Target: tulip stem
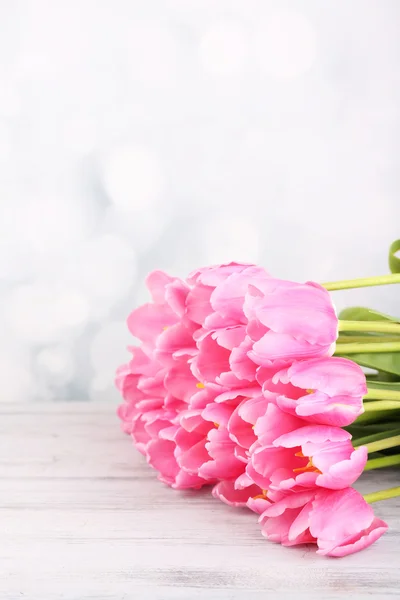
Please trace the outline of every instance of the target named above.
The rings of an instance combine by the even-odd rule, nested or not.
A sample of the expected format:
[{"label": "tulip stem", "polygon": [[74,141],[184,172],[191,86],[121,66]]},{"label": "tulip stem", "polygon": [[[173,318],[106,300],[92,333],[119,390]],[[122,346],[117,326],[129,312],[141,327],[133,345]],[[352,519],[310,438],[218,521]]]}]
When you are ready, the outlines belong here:
[{"label": "tulip stem", "polygon": [[398,436],[389,437],[382,440],[378,440],[365,445],[368,451],[368,454],[386,449],[395,447],[400,445],[400,435],[396,435]]},{"label": "tulip stem", "polygon": [[337,341],[339,344],[346,343],[346,344],[353,343],[364,343],[373,341],[375,343],[400,342],[400,335],[396,336],[397,335],[375,335],[371,336],[361,335],[350,335],[346,334],[344,335],[340,335]]},{"label": "tulip stem", "polygon": [[339,320],[338,324],[339,328],[339,331],[362,332],[393,333],[400,334],[400,324],[392,322],[378,321],[355,321]]},{"label": "tulip stem", "polygon": [[386,431],[382,431],[373,433],[369,435],[362,436],[358,438],[353,435],[352,439],[354,445],[358,447],[378,440],[385,439],[392,436],[400,434],[400,429],[392,429],[390,430],[386,429]]},{"label": "tulip stem", "polygon": [[400,487],[396,487],[378,491],[363,496],[366,502],[370,503],[395,497],[400,496]]},{"label": "tulip stem", "polygon": [[347,289],[367,287],[391,284],[400,283],[400,273],[395,273],[395,274],[380,276],[365,278],[337,281],[324,283],[321,285],[329,291],[333,291]]},{"label": "tulip stem", "polygon": [[[370,412],[376,412],[388,410],[400,410],[400,404],[396,401],[389,401],[391,400],[385,401],[380,400],[376,401],[371,401],[364,404],[364,409],[365,413]],[[357,422],[358,422],[363,415],[357,418]]]},{"label": "tulip stem", "polygon": [[385,342],[379,343],[368,342],[364,343],[354,343],[344,344],[340,343],[336,345],[335,354],[345,355],[349,354],[360,353],[377,353],[400,352],[400,342]]},{"label": "tulip stem", "polygon": [[395,454],[397,455],[392,455],[375,458],[368,460],[365,465],[364,471],[372,470],[377,468],[381,468],[393,466],[400,464],[400,454]]},{"label": "tulip stem", "polygon": [[376,400],[385,400],[400,401],[400,391],[392,390],[388,390],[373,388],[368,388],[368,392],[364,399],[369,400],[371,399]]}]

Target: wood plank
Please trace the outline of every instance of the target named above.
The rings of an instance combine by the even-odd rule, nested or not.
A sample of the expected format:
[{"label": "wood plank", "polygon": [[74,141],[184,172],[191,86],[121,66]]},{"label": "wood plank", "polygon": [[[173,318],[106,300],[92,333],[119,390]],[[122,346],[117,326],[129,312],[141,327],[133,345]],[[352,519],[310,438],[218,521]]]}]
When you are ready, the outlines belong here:
[{"label": "wood plank", "polygon": [[[255,515],[249,511],[229,508],[211,497],[208,489],[197,492],[177,492],[162,485],[119,429],[112,407],[92,404],[88,413],[61,403],[30,412],[28,405],[25,411],[2,413],[0,430],[0,600],[11,600],[25,596],[32,600],[135,598],[158,600],[186,599],[249,600],[264,598],[337,599],[352,595],[357,598],[399,598],[398,554],[400,542],[400,500],[395,499],[375,505],[376,512],[390,523],[390,530],[379,542],[364,552],[340,560],[318,557],[312,546],[289,549],[267,542],[260,534]],[[364,492],[398,484],[398,471],[365,474],[359,486]]]}]

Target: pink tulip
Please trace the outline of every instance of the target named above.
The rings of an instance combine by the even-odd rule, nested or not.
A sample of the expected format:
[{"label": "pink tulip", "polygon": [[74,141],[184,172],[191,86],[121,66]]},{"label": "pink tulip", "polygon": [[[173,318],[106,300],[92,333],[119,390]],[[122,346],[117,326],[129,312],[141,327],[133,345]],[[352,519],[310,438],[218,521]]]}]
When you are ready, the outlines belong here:
[{"label": "pink tulip", "polygon": [[312,423],[340,426],[348,426],[364,411],[362,398],[367,392],[365,375],[360,367],[355,363],[347,359],[335,357],[325,357],[301,361],[296,361],[289,367],[276,373],[273,378],[265,382],[263,388],[266,397],[284,411],[302,418]]},{"label": "pink tulip", "polygon": [[243,300],[249,285],[254,278],[265,278],[269,277],[264,269],[253,265],[234,263],[220,265],[198,269],[189,275],[188,282],[192,287],[186,301],[186,315],[193,321],[201,325],[207,325],[207,318],[215,322],[217,315],[217,320],[224,328],[230,323],[236,326],[238,322],[246,322],[243,312]]},{"label": "pink tulip", "polygon": [[384,521],[374,516],[372,508],[356,490],[349,488],[347,489],[333,492],[325,491],[318,492],[313,503],[313,509],[310,519],[310,532],[317,540],[319,549],[318,554],[341,557],[366,548],[384,534],[388,527]]},{"label": "pink tulip", "polygon": [[221,382],[221,377],[232,373],[239,379],[247,379],[254,382],[257,366],[247,356],[247,347],[245,342],[249,340],[246,334],[247,319],[243,311],[244,301],[250,285],[255,282],[269,279],[269,275],[261,268],[250,265],[233,264],[201,270],[197,272],[188,280],[195,284],[187,299],[187,316],[203,327],[194,334],[199,354],[191,361],[191,368],[196,377],[203,382]]},{"label": "pink tulip", "polygon": [[[250,460],[246,468],[247,474],[252,481],[263,489],[282,490],[309,488],[316,486],[332,489],[341,489],[353,484],[363,471],[367,458],[367,448],[362,446],[355,450],[350,441],[351,435],[341,428],[318,425],[308,425],[283,434],[273,440],[272,444],[264,445],[258,440],[252,447]],[[282,413],[282,422],[280,426],[283,427],[287,421],[285,413]]]},{"label": "pink tulip", "polygon": [[[266,507],[259,518],[262,534],[269,540],[287,546],[291,546],[316,542],[316,538],[311,535],[309,528],[309,512],[312,508],[312,502],[315,497],[315,490],[308,490],[306,491],[289,494],[281,500]],[[303,518],[307,526],[296,528],[296,523]]]},{"label": "pink tulip", "polygon": [[262,513],[259,520],[261,524],[262,534],[270,540],[286,546],[290,546],[313,542],[318,544],[318,554],[338,557],[353,553],[369,546],[387,530],[387,524],[374,516],[372,508],[357,491],[352,488],[346,488],[338,491],[326,490],[309,490],[302,492],[288,494],[274,503],[268,504]]},{"label": "pink tulip", "polygon": [[265,415],[268,409],[268,401],[261,395],[251,398],[246,398],[235,408],[227,424],[227,428],[231,438],[238,446],[244,450],[249,451],[250,447],[258,440],[254,430],[255,426],[259,419]]},{"label": "pink tulip", "polygon": [[244,303],[244,312],[248,320],[248,334],[254,343],[248,355],[256,364],[269,367],[280,362],[284,364],[296,359],[302,359],[330,355],[334,352],[338,329],[337,317],[328,292],[316,283],[309,283],[302,284],[271,278],[256,282],[250,288]]},{"label": "pink tulip", "polygon": [[173,440],[163,439],[162,435],[166,433],[164,429],[158,438],[151,440],[147,446],[147,459],[149,464],[159,472],[158,478],[163,482],[172,487],[178,489],[184,489],[191,488],[198,489],[207,482],[196,474],[191,474],[179,467],[174,453],[176,446]]},{"label": "pink tulip", "polygon": [[189,286],[178,278],[173,278],[160,271],[154,271],[147,277],[146,281],[148,288],[152,295],[153,303],[147,303],[133,311],[128,319],[128,326],[132,334],[139,339],[145,344],[154,344],[157,337],[167,328],[178,323],[184,316],[186,299],[189,292]]}]

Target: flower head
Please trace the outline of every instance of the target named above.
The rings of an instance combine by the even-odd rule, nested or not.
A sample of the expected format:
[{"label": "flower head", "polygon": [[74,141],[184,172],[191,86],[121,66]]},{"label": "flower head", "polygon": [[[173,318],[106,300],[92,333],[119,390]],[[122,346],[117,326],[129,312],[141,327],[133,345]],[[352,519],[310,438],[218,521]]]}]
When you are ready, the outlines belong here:
[{"label": "flower head", "polygon": [[269,380],[264,383],[263,389],[266,396],[284,411],[302,418],[309,422],[343,427],[351,424],[363,411],[363,397],[367,392],[365,375],[360,367],[354,362],[344,358],[332,357],[323,357],[304,361],[296,361],[287,368],[278,372]]},{"label": "flower head", "polygon": [[318,554],[340,557],[356,552],[369,546],[387,530],[387,523],[374,516],[372,508],[357,491],[352,488],[346,488],[338,491],[324,490],[310,490],[294,494],[290,493],[279,500],[266,506],[259,519],[263,535],[272,541],[288,546],[306,543],[316,543],[318,547]]},{"label": "flower head", "polygon": [[[363,471],[367,458],[367,449],[364,445],[355,450],[351,442],[351,435],[341,428],[318,425],[308,425],[284,433],[266,445],[258,441],[251,447],[250,458],[246,471],[250,479],[256,484],[265,489],[282,490],[308,488],[316,486],[332,489],[340,489],[348,486],[355,482]],[[280,426],[282,430],[288,420],[283,412]],[[262,431],[262,423],[256,427]],[[287,427],[291,427],[293,422],[289,421]]]}]

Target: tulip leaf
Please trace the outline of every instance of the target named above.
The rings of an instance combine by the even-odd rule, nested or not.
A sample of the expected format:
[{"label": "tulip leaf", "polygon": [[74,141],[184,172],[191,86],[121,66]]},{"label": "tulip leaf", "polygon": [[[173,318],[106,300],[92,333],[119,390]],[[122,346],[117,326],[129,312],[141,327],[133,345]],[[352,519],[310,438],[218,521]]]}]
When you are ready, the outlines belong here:
[{"label": "tulip leaf", "polygon": [[340,355],[355,362],[361,366],[385,372],[400,377],[400,352],[384,353],[359,353],[346,356],[343,354]]},{"label": "tulip leaf", "polygon": [[344,309],[340,312],[339,317],[340,320],[361,321],[390,321],[400,323],[400,319],[391,316],[368,308],[362,307],[351,307]]},{"label": "tulip leaf", "polygon": [[[370,412],[365,412],[358,417],[356,421],[357,424],[372,423],[374,424],[385,423],[383,430],[387,429],[388,430],[392,428],[392,424],[396,423],[400,418],[400,407],[399,409],[389,410],[382,410]],[[388,413],[390,413],[390,425],[389,427],[388,420]]]},{"label": "tulip leaf", "polygon": [[387,434],[390,431],[397,428],[400,428],[400,421],[393,418],[393,414],[390,419],[387,419],[382,422],[378,423],[378,422],[366,424],[367,423],[359,423],[359,419],[364,415],[361,415],[353,424],[344,428],[347,431],[352,434],[353,438],[360,438],[364,436],[380,432]]},{"label": "tulip leaf", "polygon": [[391,429],[389,428],[382,432],[377,432],[367,435],[362,436],[364,437],[358,437],[358,438],[353,435],[353,443],[356,442],[358,446],[370,443],[370,442],[377,441],[385,439],[389,437],[400,435],[400,429]]},{"label": "tulip leaf", "polygon": [[367,381],[368,389],[370,390],[374,389],[385,390],[396,391],[400,391],[400,381],[389,382],[387,381],[378,381],[374,379],[369,379],[371,378],[367,377]]},{"label": "tulip leaf", "polygon": [[398,239],[391,244],[389,251],[389,266],[392,273],[400,273],[400,257],[395,254],[400,251],[400,239]]}]

